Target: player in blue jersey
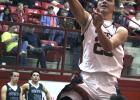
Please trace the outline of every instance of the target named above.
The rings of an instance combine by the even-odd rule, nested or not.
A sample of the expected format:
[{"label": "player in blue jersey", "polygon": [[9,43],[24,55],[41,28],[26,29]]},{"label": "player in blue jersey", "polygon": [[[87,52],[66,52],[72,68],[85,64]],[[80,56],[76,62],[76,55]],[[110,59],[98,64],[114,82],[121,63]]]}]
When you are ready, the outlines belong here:
[{"label": "player in blue jersey", "polygon": [[40,72],[38,71],[33,71],[31,74],[31,82],[30,82],[23,84],[22,88],[23,92],[24,95],[25,93],[26,100],[42,100],[43,98],[43,91],[46,95],[47,100],[51,100],[51,99],[50,95],[48,91],[43,85],[44,84],[39,83],[40,77]]},{"label": "player in blue jersey", "polygon": [[1,100],[22,100],[22,92],[20,86],[18,84],[20,73],[17,71],[13,71],[11,74],[10,78],[11,78],[10,82],[9,82],[2,87],[1,90]]}]

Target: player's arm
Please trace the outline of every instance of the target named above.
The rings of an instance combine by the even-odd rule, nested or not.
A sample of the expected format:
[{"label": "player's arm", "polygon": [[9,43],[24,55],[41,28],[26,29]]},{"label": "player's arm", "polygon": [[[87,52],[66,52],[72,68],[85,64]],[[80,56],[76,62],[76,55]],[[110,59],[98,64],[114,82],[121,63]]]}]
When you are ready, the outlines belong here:
[{"label": "player's arm", "polygon": [[99,40],[102,46],[105,50],[110,51],[114,49],[120,45],[124,43],[124,41],[126,41],[128,34],[128,33],[127,29],[123,27],[119,27],[117,30],[115,35],[112,36],[114,37],[109,38],[111,39],[107,38],[107,37],[102,31],[101,29],[98,30],[98,34]]},{"label": "player's arm", "polygon": [[99,40],[101,44],[104,49],[104,50],[109,51],[113,50],[114,49],[120,45],[123,44],[126,39],[127,39],[128,35],[128,30],[126,28],[122,27],[118,27],[116,31],[115,35],[112,36],[114,37],[108,38],[102,30],[101,27],[103,24],[103,17],[101,13],[95,12],[94,11],[94,16],[92,16],[93,20],[93,24],[95,25],[96,29],[97,30],[95,30],[98,36]]},{"label": "player's arm", "polygon": [[78,22],[83,29],[86,25],[88,20],[89,14],[86,10],[85,12],[85,9],[84,9],[79,1],[80,0],[66,0],[69,2],[70,8],[71,11]]},{"label": "player's arm", "polygon": [[29,83],[26,83],[21,86],[22,94],[22,95],[26,93],[27,90],[28,92],[29,88]]},{"label": "player's arm", "polygon": [[21,92],[20,93],[20,100],[24,100],[23,97],[22,93],[23,94],[22,88],[20,87]]},{"label": "player's arm", "polygon": [[51,98],[50,94],[47,89],[43,86],[43,90],[47,98],[47,100],[51,100]]},{"label": "player's arm", "polygon": [[1,89],[1,100],[6,100],[6,96],[7,88],[5,84]]},{"label": "player's arm", "polygon": [[110,40],[112,44],[112,49],[113,49],[124,43],[127,39],[128,35],[128,30],[127,29],[123,27],[119,27],[116,32],[116,33]]}]

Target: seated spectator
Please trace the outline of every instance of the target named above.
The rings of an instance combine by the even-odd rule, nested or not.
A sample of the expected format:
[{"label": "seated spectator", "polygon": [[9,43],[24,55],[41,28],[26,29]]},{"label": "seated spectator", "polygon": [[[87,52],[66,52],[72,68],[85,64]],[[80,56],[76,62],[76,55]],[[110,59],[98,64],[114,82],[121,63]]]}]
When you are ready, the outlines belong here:
[{"label": "seated spectator", "polygon": [[[50,5],[48,8],[48,12],[47,15],[45,15],[41,16],[41,17],[40,21],[41,25],[53,27],[59,27],[59,24],[57,16],[54,15],[54,10],[53,12],[54,7]],[[45,29],[44,34],[45,32],[44,37],[49,40],[54,40],[54,38],[56,34],[56,30],[50,29]]]},{"label": "seated spectator", "polygon": [[129,12],[124,8],[123,4],[121,4],[119,8],[116,8],[118,9],[114,12],[113,19],[114,23],[116,23],[122,26],[127,27],[128,27],[129,20],[128,20],[126,16],[127,16]]},{"label": "seated spectator", "polygon": [[[61,28],[68,28],[72,29],[73,24],[74,24],[72,19],[65,18],[68,16],[68,11],[62,8],[60,8],[57,14],[59,20],[59,24]],[[59,44],[57,45],[63,45],[64,43],[64,31],[63,30],[59,30],[56,35],[54,41],[55,41]]]},{"label": "seated spectator", "polygon": [[54,9],[53,10],[55,15],[57,15],[57,14],[59,10],[59,9],[64,7],[65,6],[61,5],[59,0],[52,0],[51,3],[53,5]]},{"label": "seated spectator", "polygon": [[30,27],[25,27],[25,31],[26,30],[23,35],[23,41],[28,41],[29,47],[29,53],[33,53],[32,54],[37,56],[38,60],[39,61],[42,68],[46,68],[46,58],[44,50],[45,49],[47,48],[43,47],[45,48],[41,47],[41,43],[40,39],[37,34],[34,33],[34,28]]},{"label": "seated spectator", "polygon": [[35,4],[35,0],[11,0],[13,1],[13,5],[17,6],[19,4],[17,3],[22,3],[23,4],[27,7],[32,8]]},{"label": "seated spectator", "polygon": [[79,64],[79,63],[81,55],[81,40],[82,42],[81,37],[81,33],[79,32],[69,32],[68,37],[68,42],[70,46],[70,54],[71,52],[70,57],[71,57],[70,60],[71,58],[72,70],[79,70],[79,66],[78,68]]},{"label": "seated spectator", "polygon": [[[129,20],[129,29],[130,33],[128,34],[133,35],[139,35],[140,37],[140,12],[137,12],[135,16],[133,17],[132,18],[130,22]],[[140,41],[138,40],[134,40],[136,41],[132,41],[132,46],[134,47],[136,47],[140,46]]]},{"label": "seated spectator", "polygon": [[24,23],[22,22],[27,22],[28,17],[26,13],[24,11],[24,7],[22,3],[18,3],[17,8],[14,14],[12,15],[14,23],[15,22],[19,22]]},{"label": "seated spectator", "polygon": [[74,20],[71,18],[65,18],[68,17],[68,11],[65,9],[61,8],[57,14],[57,16],[61,16],[59,18],[59,24],[61,28],[66,28],[73,29]]},{"label": "seated spectator", "polygon": [[[67,38],[69,47],[70,45],[70,49],[71,57],[70,55],[71,59],[72,67],[73,70],[77,70],[79,69],[78,66],[79,61],[80,57],[81,47],[80,49],[81,45],[81,34],[78,32],[68,32],[68,36]],[[66,18],[68,15],[68,10],[61,8],[58,13],[60,25],[61,28],[74,29],[76,29],[75,24],[75,20],[71,18]],[[64,39],[64,31],[60,31],[61,35],[61,37],[63,36]],[[58,41],[58,40],[59,38],[59,42],[61,40],[62,40],[62,38],[60,39],[59,37],[57,40],[56,40],[54,41]]]},{"label": "seated spectator", "polygon": [[93,9],[95,10],[96,8],[95,4],[91,2],[87,2],[85,9],[90,13],[92,13]]},{"label": "seated spectator", "polygon": [[131,33],[132,32],[136,34],[139,34],[140,36],[140,12],[136,12],[136,15],[133,17],[132,18],[130,22],[129,20],[129,27],[131,31],[132,29]]},{"label": "seated spectator", "polygon": [[[10,29],[8,31],[3,33],[1,36],[1,41],[6,44],[6,52],[10,53],[17,54],[18,44],[18,34],[16,34],[17,30],[17,27],[16,26],[12,26],[8,28]],[[29,42],[25,41],[21,43],[20,48],[20,59],[21,57],[20,61],[21,59],[20,65],[24,66],[28,63],[26,63],[26,59],[27,49],[28,43]]]},{"label": "seated spectator", "polygon": [[125,9],[128,11],[129,15],[127,17],[130,19],[135,16],[136,10],[135,12],[135,8],[131,5],[126,4]]},{"label": "seated spectator", "polygon": [[11,11],[10,7],[6,6],[0,15],[0,21],[9,21],[13,22],[12,16],[11,15]]},{"label": "seated spectator", "polygon": [[65,1],[64,4],[64,9],[67,10],[68,14],[67,17],[73,17],[74,19],[74,17],[71,11],[70,12],[70,7],[68,1]]},{"label": "seated spectator", "polygon": [[[12,15],[11,14],[11,10],[7,5],[2,12],[0,14],[0,21],[8,21],[13,22]],[[8,25],[1,24],[0,27],[0,31],[4,31],[3,32],[8,30]]]}]

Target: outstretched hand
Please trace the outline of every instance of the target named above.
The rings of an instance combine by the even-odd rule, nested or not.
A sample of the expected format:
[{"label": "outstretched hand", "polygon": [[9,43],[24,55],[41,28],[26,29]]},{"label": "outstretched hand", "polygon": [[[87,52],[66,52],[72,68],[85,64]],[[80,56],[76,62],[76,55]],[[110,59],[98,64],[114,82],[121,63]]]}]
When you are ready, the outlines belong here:
[{"label": "outstretched hand", "polygon": [[103,15],[98,11],[100,10],[93,10],[92,16],[93,20],[93,23],[96,28],[96,29],[97,34],[99,29],[100,31],[102,24],[103,26]]}]

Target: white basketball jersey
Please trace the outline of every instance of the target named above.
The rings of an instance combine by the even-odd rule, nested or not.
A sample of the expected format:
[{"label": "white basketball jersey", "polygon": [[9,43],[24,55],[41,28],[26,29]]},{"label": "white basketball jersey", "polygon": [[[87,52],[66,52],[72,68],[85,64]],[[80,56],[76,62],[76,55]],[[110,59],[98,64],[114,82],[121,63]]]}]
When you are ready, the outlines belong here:
[{"label": "white basketball jersey", "polygon": [[[123,49],[121,45],[116,48],[110,52],[106,51],[102,48],[98,39],[97,34],[95,31],[95,26],[94,26],[92,21],[89,21],[93,18],[90,16],[88,25],[87,30],[86,28],[84,33],[83,48],[83,57],[82,62],[79,66],[82,71],[89,72],[105,72],[109,74],[119,78],[121,74],[121,71],[123,67],[123,61],[124,53]],[[103,31],[108,37],[109,38],[113,36],[116,32],[117,27],[113,25],[112,22],[108,21],[104,21],[104,26],[101,27]],[[109,24],[111,25],[108,25]],[[109,27],[106,27],[107,26]]]}]

